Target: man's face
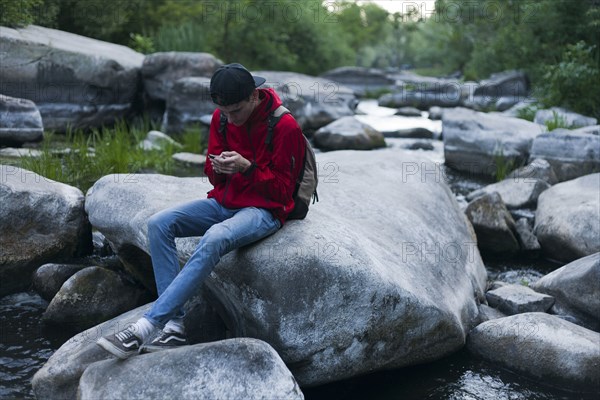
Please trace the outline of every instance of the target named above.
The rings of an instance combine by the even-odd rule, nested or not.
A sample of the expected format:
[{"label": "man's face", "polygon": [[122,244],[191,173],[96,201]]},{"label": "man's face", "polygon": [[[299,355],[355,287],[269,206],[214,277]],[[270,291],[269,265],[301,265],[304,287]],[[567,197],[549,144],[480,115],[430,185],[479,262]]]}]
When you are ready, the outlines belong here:
[{"label": "man's face", "polygon": [[228,122],[233,124],[237,126],[241,126],[247,121],[254,109],[256,105],[256,97],[254,92],[248,100],[244,100],[238,103],[226,106],[222,106],[218,105],[217,107],[221,112],[221,113],[227,117]]}]

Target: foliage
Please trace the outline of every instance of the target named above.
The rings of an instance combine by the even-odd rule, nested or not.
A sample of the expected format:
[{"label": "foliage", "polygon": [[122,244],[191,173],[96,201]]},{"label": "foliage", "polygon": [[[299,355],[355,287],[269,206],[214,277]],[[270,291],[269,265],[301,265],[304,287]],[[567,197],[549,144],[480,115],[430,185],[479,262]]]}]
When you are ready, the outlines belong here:
[{"label": "foliage", "polygon": [[535,116],[539,108],[535,105],[531,105],[518,109],[517,112],[517,117],[526,120],[533,122],[535,118]]},{"label": "foliage", "polygon": [[129,47],[141,53],[146,54],[154,53],[155,51],[154,43],[152,38],[139,34],[131,33],[130,36],[131,40],[130,41]]},{"label": "foliage", "polygon": [[21,27],[30,24],[34,21],[35,10],[43,4],[43,0],[21,0],[17,1],[13,0],[0,0],[0,26],[17,27]]},{"label": "foliage", "polygon": [[502,145],[499,143],[496,147],[494,154],[495,176],[496,181],[500,181],[504,180],[509,173],[517,167],[515,161],[505,156]]},{"label": "foliage", "polygon": [[171,173],[174,167],[172,156],[176,150],[175,146],[169,144],[164,146],[159,150],[144,151],[138,144],[144,138],[149,128],[145,123],[138,126],[129,126],[123,120],[111,128],[96,129],[89,134],[79,130],[67,132],[67,151],[59,151],[51,146],[53,139],[53,134],[46,134],[41,149],[41,157],[25,157],[21,159],[21,167],[37,173],[50,179],[76,186],[85,192],[97,180],[103,176],[114,173],[137,173],[150,170],[162,173]]},{"label": "foliage", "polygon": [[585,115],[591,115],[600,119],[600,69],[593,57],[594,46],[587,46],[583,41],[573,45],[569,45],[564,52],[561,60],[558,64],[546,66],[544,79],[540,85],[538,92],[540,99],[547,107],[556,106],[562,106]]},{"label": "foliage", "polygon": [[570,129],[571,127],[567,122],[567,120],[556,112],[557,111],[553,111],[553,117],[552,119],[545,122],[545,124],[548,129],[548,131],[551,131],[562,128],[566,129]]}]

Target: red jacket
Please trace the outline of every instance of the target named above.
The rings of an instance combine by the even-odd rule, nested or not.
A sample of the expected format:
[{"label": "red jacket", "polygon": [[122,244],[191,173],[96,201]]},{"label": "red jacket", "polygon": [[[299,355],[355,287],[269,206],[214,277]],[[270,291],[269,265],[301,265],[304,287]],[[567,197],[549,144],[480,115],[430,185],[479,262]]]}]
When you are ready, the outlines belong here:
[{"label": "red jacket", "polygon": [[305,144],[300,127],[290,114],[284,115],[274,129],[272,141],[272,152],[265,143],[267,132],[267,120],[271,112],[283,103],[273,89],[259,89],[259,99],[261,100],[244,125],[240,127],[227,123],[225,139],[219,131],[220,119],[220,112],[217,108],[213,114],[209,133],[208,154],[219,154],[224,151],[235,151],[253,163],[245,173],[225,174],[218,174],[213,171],[212,164],[207,160],[204,170],[214,188],[208,194],[208,198],[214,198],[226,208],[258,207],[270,210],[283,224],[294,207],[293,194],[297,178],[303,165],[305,150]]}]

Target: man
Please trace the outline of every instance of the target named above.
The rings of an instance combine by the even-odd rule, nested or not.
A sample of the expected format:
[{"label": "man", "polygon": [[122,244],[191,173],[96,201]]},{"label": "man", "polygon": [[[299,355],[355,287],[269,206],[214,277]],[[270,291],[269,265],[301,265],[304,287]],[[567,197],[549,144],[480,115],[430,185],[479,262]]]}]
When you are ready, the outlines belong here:
[{"label": "man", "polygon": [[[213,186],[206,199],[195,200],[160,212],[151,217],[148,223],[149,244],[159,297],[148,312],[136,322],[123,331],[98,339],[98,345],[118,357],[124,359],[138,352],[151,352],[187,344],[183,321],[183,305],[199,288],[223,255],[232,250],[251,243],[274,233],[281,227],[294,207],[293,194],[305,153],[305,144],[300,127],[290,114],[284,115],[274,129],[271,143],[267,143],[267,121],[272,112],[281,105],[281,101],[273,89],[259,89],[266,79],[252,75],[240,63],[221,66],[214,74],[210,83],[211,97],[217,108],[213,115],[209,133],[208,156],[204,171]],[[202,236],[195,251],[180,271],[174,238]],[[156,329],[162,329],[161,334],[150,343],[142,346]],[[227,119],[221,124],[222,114]]]}]

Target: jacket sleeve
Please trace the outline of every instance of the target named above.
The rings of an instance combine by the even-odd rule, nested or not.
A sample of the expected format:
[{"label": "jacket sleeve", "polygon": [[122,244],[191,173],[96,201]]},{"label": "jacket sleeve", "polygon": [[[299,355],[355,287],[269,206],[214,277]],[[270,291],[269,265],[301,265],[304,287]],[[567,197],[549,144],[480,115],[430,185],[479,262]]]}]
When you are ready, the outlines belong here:
[{"label": "jacket sleeve", "polygon": [[254,164],[242,175],[254,183],[255,187],[262,195],[268,199],[284,205],[289,205],[291,201],[295,187],[296,177],[302,165],[305,149],[305,144],[302,132],[294,118],[290,115],[285,115],[278,123],[273,134],[273,148],[271,164],[259,166]]},{"label": "jacket sleeve", "polygon": [[212,164],[208,158],[208,154],[213,154],[218,155],[225,151],[222,134],[219,132],[220,118],[220,111],[216,110],[213,114],[209,131],[207,157],[204,168],[204,172],[213,186],[215,186],[226,181],[226,175],[214,172]]}]

